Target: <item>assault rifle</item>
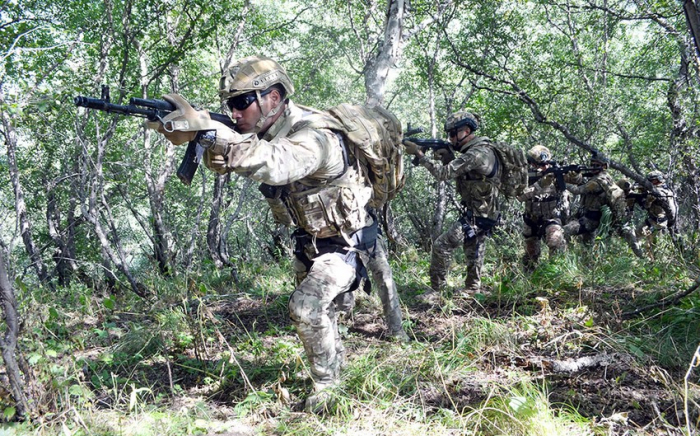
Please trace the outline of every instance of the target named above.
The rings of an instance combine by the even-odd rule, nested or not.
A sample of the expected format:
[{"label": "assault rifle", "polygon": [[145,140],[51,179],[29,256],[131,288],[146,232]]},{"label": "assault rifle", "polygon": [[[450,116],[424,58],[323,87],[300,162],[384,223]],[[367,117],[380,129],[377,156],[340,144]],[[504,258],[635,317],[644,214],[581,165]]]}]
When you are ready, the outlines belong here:
[{"label": "assault rifle", "polygon": [[587,167],[575,164],[563,166],[559,166],[556,161],[548,161],[549,167],[543,171],[539,172],[528,172],[528,185],[532,185],[548,174],[555,174],[557,190],[562,191],[566,189],[566,183],[563,176],[572,172],[580,172],[597,170],[595,168]]},{"label": "assault rifle", "polygon": [[[146,118],[150,121],[158,121],[176,109],[172,104],[164,100],[131,98],[128,105],[121,105],[110,103],[109,86],[103,85],[100,99],[82,96],[76,96],[74,100],[75,106],[117,114]],[[194,140],[190,141],[182,161],[177,171],[177,176],[185,186],[190,184],[198,167],[205,149],[198,143],[199,133]],[[229,116],[222,114],[209,112],[211,119],[220,122],[232,129],[236,126]]]},{"label": "assault rifle", "polygon": [[[403,142],[409,141],[414,143],[425,150],[427,149],[435,151],[443,149],[448,150],[451,155],[454,156],[452,149],[451,143],[447,141],[432,138],[428,139],[413,136],[424,132],[424,129],[420,127],[412,128],[409,122],[406,132],[405,131]],[[412,161],[413,165],[418,165],[418,158],[414,157]]]}]

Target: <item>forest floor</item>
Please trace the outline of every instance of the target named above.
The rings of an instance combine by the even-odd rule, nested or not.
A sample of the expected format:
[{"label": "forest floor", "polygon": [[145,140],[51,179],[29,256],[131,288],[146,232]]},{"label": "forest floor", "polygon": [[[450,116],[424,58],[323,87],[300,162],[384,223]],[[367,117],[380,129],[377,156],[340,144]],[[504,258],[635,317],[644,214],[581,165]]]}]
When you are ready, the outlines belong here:
[{"label": "forest floor", "polygon": [[[532,314],[526,317],[519,315],[512,301],[500,301],[497,294],[464,298],[458,295],[449,295],[437,304],[427,304],[416,298],[404,298],[404,307],[411,343],[403,345],[387,342],[380,307],[377,300],[360,295],[353,317],[345,322],[344,341],[348,351],[349,365],[377,355],[377,349],[389,348],[388,354],[401,355],[401,348],[419,344],[427,349],[432,345],[453,342],[472,325],[487,322],[499,327],[504,336],[486,347],[467,354],[470,370],[466,373],[457,370],[440,384],[428,382],[416,384],[415,390],[408,395],[428,416],[446,409],[459,414],[478,409],[499,389],[516,386],[524,380],[542,387],[552,408],[571,408],[589,421],[588,425],[566,434],[622,434],[675,435],[687,434],[684,407],[683,382],[687,369],[668,370],[656,364],[636,347],[618,347],[610,337],[617,331],[625,329],[619,318],[622,309],[635,299],[635,289],[598,288],[534,298]],[[284,301],[240,299],[210,309],[218,316],[229,321],[230,335],[266,335],[266,342],[298,340],[291,331]],[[249,429],[227,434],[286,434],[276,432],[280,411],[273,407],[257,413]],[[289,411],[300,414],[304,395],[303,388],[289,398]],[[397,432],[360,430],[329,434],[403,434],[399,424]],[[696,421],[699,411],[692,399],[699,397],[695,391],[690,394],[690,414]],[[457,428],[448,429],[443,434],[474,434]],[[279,337],[270,336],[270,328],[280,329],[285,333]],[[284,384],[267,379],[267,384],[273,384],[277,393]],[[226,405],[228,395],[217,395],[222,405]],[[579,301],[575,308],[571,309],[570,301]],[[490,430],[483,430],[483,434],[499,434]],[[401,364],[402,359],[398,356],[394,362]],[[307,379],[305,389],[311,388]]]},{"label": "forest floor", "polygon": [[[378,296],[356,292],[356,308],[340,329],[348,358],[338,387],[332,391],[331,410],[318,414],[303,412],[303,403],[313,389],[305,353],[288,316],[287,302],[293,286],[283,265],[261,266],[241,273],[242,278],[234,288],[225,273],[207,281],[188,279],[186,288],[167,283],[156,300],[129,307],[129,298],[69,292],[52,296],[56,303],[26,325],[45,336],[39,350],[27,357],[35,373],[35,397],[41,399],[37,417],[31,423],[0,425],[0,435],[207,435],[242,436],[265,435],[333,436],[514,435],[698,435],[700,391],[695,363],[700,329],[694,294],[677,307],[662,308],[623,321],[623,313],[687,287],[689,269],[622,259],[621,264],[585,269],[566,269],[567,261],[542,267],[542,271],[527,277],[515,269],[489,272],[490,293],[465,297],[453,286],[431,305],[422,300],[426,265],[400,258],[394,266],[402,302],[405,329],[411,338],[407,344],[388,340]],[[450,274],[454,282],[464,275],[459,267]],[[588,264],[575,258],[570,265]]]}]

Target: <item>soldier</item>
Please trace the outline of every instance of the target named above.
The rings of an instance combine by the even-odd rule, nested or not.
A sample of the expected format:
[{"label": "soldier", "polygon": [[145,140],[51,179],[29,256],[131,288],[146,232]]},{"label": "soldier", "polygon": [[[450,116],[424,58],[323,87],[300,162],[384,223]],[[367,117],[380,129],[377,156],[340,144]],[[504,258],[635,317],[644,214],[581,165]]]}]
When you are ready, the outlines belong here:
[{"label": "soldier", "polygon": [[643,200],[647,195],[639,191],[642,189],[637,185],[632,183],[628,178],[622,178],[616,181],[616,185],[620,187],[624,193],[625,197],[625,214],[624,223],[620,228],[620,235],[627,241],[633,252],[638,257],[643,259],[644,255],[638,242],[632,220],[634,213],[635,204],[643,204]]},{"label": "soldier", "polygon": [[607,173],[608,161],[604,156],[594,153],[590,159],[591,169],[586,182],[579,185],[568,183],[566,185],[567,190],[573,194],[581,196],[580,203],[579,218],[568,223],[564,227],[564,233],[567,238],[578,235],[582,235],[584,241],[589,242],[593,241],[597,233],[602,215],[602,207],[613,202],[611,191],[619,192],[619,197],[624,198],[624,194],[614,182],[611,176]]},{"label": "soldier", "polygon": [[[538,261],[541,253],[540,240],[544,240],[549,249],[550,256],[564,250],[566,246],[562,224],[562,218],[566,213],[568,203],[564,197],[565,190],[560,189],[556,183],[555,174],[550,172],[541,177],[533,184],[529,186],[517,198],[525,203],[523,234],[525,238],[525,254],[523,260],[523,264],[526,270],[532,270]],[[541,145],[536,145],[527,151],[527,159],[536,176],[546,171],[552,164],[552,155],[549,149]],[[566,177],[572,180],[571,176]]]},{"label": "soldier", "polygon": [[484,291],[481,286],[481,278],[485,248],[485,240],[492,232],[500,217],[497,200],[500,186],[500,167],[498,159],[487,137],[477,137],[475,133],[479,126],[479,119],[472,112],[460,111],[449,115],[444,129],[454,150],[461,152],[460,156],[449,162],[445,158],[442,164],[434,163],[427,158],[417,144],[405,141],[406,153],[418,156],[418,162],[440,181],[455,180],[461,197],[462,217],[435,240],[433,244],[430,268],[431,289],[425,295],[429,299],[443,288],[446,282],[446,276],[451,263],[452,253],[459,245],[463,245],[467,266],[467,274],[464,292],[468,295]]},{"label": "soldier", "polygon": [[649,254],[652,255],[651,247],[653,246],[656,234],[673,227],[675,221],[677,210],[677,202],[675,194],[666,184],[664,175],[661,171],[655,170],[649,173],[646,178],[651,184],[651,191],[644,191],[641,199],[638,203],[647,213],[646,219],[636,226],[633,239],[628,239],[633,250],[640,258],[642,252],[640,238],[646,237],[650,248]]},{"label": "soldier", "polygon": [[176,106],[177,110],[164,118],[159,130],[173,143],[181,144],[196,138],[205,149],[204,160],[207,167],[218,173],[236,173],[262,183],[261,188],[277,222],[298,227],[294,233],[297,286],[289,300],[290,317],[304,346],[310,365],[315,392],[305,400],[306,411],[322,411],[329,396],[327,388],[337,383],[345,351],[338,334],[336,300],[341,310],[349,310],[348,292],[357,288],[366,274],[363,258],[374,265],[375,276],[386,280],[379,286],[391,335],[404,335],[398,299],[383,244],[376,244],[378,232],[377,221],[367,206],[373,191],[369,182],[352,157],[346,151],[341,134],[327,128],[315,128],[302,121],[311,116],[324,117],[322,112],[296,105],[289,100],[295,89],[285,70],[274,60],[256,55],[234,61],[225,71],[219,86],[219,96],[229,109],[236,126],[236,132],[210,119],[207,111],[196,111],[180,96],[173,94],[163,97]]}]

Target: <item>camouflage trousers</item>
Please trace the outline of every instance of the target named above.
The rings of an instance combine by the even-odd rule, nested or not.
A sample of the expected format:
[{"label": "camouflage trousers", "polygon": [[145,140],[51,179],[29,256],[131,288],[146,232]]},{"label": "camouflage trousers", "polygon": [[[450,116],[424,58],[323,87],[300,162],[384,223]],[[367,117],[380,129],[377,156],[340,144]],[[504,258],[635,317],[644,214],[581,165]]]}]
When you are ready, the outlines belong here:
[{"label": "camouflage trousers", "polygon": [[[642,240],[646,239],[650,247],[654,245],[656,234],[668,228],[666,221],[658,222],[651,219],[647,219],[640,223],[633,229],[629,223],[624,226],[621,231],[623,238],[627,241],[635,255],[640,258],[646,257],[643,248]],[[651,255],[653,251],[649,250],[649,255]]]},{"label": "camouflage trousers", "polygon": [[294,266],[298,281],[297,287],[290,297],[289,304],[290,318],[302,342],[310,364],[310,368],[316,391],[320,390],[335,383],[338,379],[345,352],[338,330],[338,318],[334,301],[336,297],[350,290],[356,279],[356,270],[335,253],[328,253],[315,258],[309,272],[301,261],[295,259]]},{"label": "camouflage trousers", "polygon": [[[312,375],[317,384],[323,386],[329,384],[325,381],[327,373],[333,375],[334,379],[338,377],[340,367],[345,359],[345,350],[338,331],[338,316],[342,313],[350,313],[355,305],[354,292],[348,292],[356,277],[354,269],[343,262],[339,255],[329,254],[315,258],[312,268],[307,273],[305,264],[296,258],[294,260],[297,288],[290,299],[290,316],[304,345],[308,357],[311,363]],[[301,301],[302,294],[298,291],[308,285],[308,281],[311,274],[321,274],[314,268],[326,256],[332,256],[353,272],[351,283],[346,287],[343,280],[332,285],[325,285],[325,290],[321,290],[305,298],[307,307],[310,299],[325,300],[327,295],[331,302],[330,306],[326,311],[333,325],[333,345],[327,340],[321,340],[320,336],[315,336],[307,333],[308,328],[303,323],[303,317],[295,317],[302,322],[296,323],[292,310],[307,311],[310,307],[292,308],[292,301],[296,305]],[[406,336],[402,326],[402,316],[400,302],[393,276],[388,260],[386,245],[382,237],[378,237],[372,254],[362,251],[357,252],[361,259],[370,272],[382,303],[384,317],[390,337],[402,337]],[[323,278],[326,284],[331,282],[335,273],[325,266],[323,272],[329,275]],[[329,356],[334,353],[328,347],[335,349],[336,362],[332,363],[330,359],[321,357],[317,359],[316,355]],[[310,352],[306,339],[317,344]],[[336,265],[333,259],[330,264]],[[313,279],[314,283],[318,283],[317,279]],[[314,360],[319,363],[314,366]],[[339,291],[339,287],[346,291]],[[325,369],[318,367],[322,365]]]},{"label": "camouflage trousers", "polygon": [[564,234],[566,238],[570,238],[573,236],[582,235],[584,242],[590,242],[594,240],[600,223],[600,218],[595,219],[584,216],[578,219],[575,219],[563,226]]},{"label": "camouflage trousers", "polygon": [[532,221],[530,223],[526,222],[523,229],[523,235],[525,238],[525,254],[523,259],[523,263],[526,268],[534,267],[541,255],[541,240],[543,239],[549,250],[550,256],[565,250],[566,246],[566,240],[564,236],[564,229],[558,221],[549,220],[540,223]]},{"label": "camouflage trousers", "polygon": [[461,221],[456,221],[449,229],[438,237],[433,243],[430,267],[429,272],[431,283],[431,288],[435,291],[440,291],[446,285],[446,277],[452,261],[452,252],[462,244],[467,265],[467,276],[465,280],[465,289],[468,291],[475,291],[480,289],[481,285],[481,274],[484,260],[486,233],[482,230],[477,228],[475,237],[465,241],[465,236]]},{"label": "camouflage trousers", "polygon": [[[382,304],[384,317],[388,332],[388,336],[392,338],[408,339],[403,329],[400,301],[393,278],[393,274],[389,264],[386,246],[383,238],[377,237],[374,253],[370,253],[363,251],[359,251],[358,253],[363,263],[369,271],[372,278],[371,282],[375,285]],[[336,304],[336,309],[339,315],[350,313],[354,307],[355,303],[354,292],[347,292],[338,296],[334,301]]]},{"label": "camouflage trousers", "polygon": [[372,277],[372,281],[376,287],[382,304],[383,312],[388,331],[389,337],[405,336],[402,325],[402,317],[400,301],[394,280],[392,271],[388,261],[388,253],[384,238],[377,238],[374,251],[371,255],[365,252],[359,252],[360,256],[364,264],[369,270]]}]

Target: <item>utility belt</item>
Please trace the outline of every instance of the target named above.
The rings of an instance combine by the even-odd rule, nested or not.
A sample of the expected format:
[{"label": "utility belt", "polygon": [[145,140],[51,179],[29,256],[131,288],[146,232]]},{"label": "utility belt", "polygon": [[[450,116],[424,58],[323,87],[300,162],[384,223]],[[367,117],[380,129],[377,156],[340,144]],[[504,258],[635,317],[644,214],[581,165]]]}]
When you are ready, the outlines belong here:
[{"label": "utility belt", "polygon": [[475,238],[480,230],[485,236],[491,236],[493,232],[493,228],[498,224],[500,217],[500,212],[497,219],[490,219],[486,217],[481,217],[475,216],[471,210],[467,210],[460,218],[458,221],[461,222],[465,243]]},{"label": "utility belt", "polygon": [[378,220],[372,213],[373,223],[352,233],[349,238],[351,245],[341,236],[336,236],[324,238],[315,238],[302,228],[298,228],[291,234],[295,243],[293,252],[296,258],[304,264],[307,272],[312,268],[315,258],[324,254],[333,253],[342,259],[344,263],[352,267],[356,273],[356,278],[350,290],[351,291],[358,289],[363,279],[365,279],[363,290],[369,294],[371,289],[371,285],[366,267],[358,255],[358,251],[363,251],[373,256],[379,231]]}]

